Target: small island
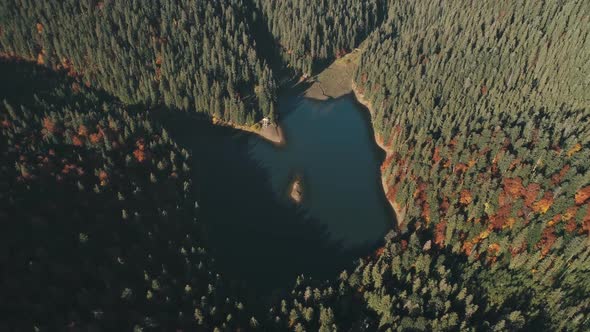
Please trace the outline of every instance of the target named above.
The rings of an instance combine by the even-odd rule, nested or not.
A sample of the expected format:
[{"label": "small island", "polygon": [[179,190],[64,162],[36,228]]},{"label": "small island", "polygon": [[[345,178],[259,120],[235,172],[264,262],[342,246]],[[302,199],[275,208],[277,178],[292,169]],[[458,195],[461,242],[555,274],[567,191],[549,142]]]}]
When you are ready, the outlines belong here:
[{"label": "small island", "polygon": [[289,197],[293,202],[300,205],[303,199],[303,191],[302,180],[300,176],[295,176],[291,183],[290,182],[288,193],[289,193]]}]

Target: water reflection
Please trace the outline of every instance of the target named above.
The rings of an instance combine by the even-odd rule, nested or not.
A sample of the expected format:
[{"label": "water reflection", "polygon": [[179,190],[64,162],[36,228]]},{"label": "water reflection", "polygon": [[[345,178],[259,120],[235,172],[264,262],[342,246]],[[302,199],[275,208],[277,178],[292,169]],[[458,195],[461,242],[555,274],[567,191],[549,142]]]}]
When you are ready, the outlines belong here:
[{"label": "water reflection", "polygon": [[250,138],[250,150],[254,159],[260,161],[261,166],[269,171],[273,190],[279,194],[285,192],[294,173],[302,175],[304,181],[304,199],[302,207],[311,216],[325,226],[333,239],[342,241],[343,245],[350,247],[371,243],[379,240],[392,222],[391,212],[382,192],[379,168],[383,157],[383,152],[376,147],[366,113],[351,95],[338,99],[326,101],[316,101],[299,97],[292,97],[282,103],[281,107],[286,108],[280,122],[287,140],[286,146],[278,147],[254,137]]},{"label": "water reflection", "polygon": [[[394,223],[379,183],[379,165],[383,158],[373,141],[368,121],[351,98],[342,98],[325,104],[296,98],[290,101],[296,109],[284,109],[282,126],[286,132],[287,145],[279,147],[254,135],[229,128],[212,126],[197,118],[194,114],[163,112],[157,117],[175,140],[192,152],[194,162],[192,166],[194,186],[200,204],[199,219],[202,224],[205,241],[225,279],[232,280],[246,292],[244,296],[258,299],[291,287],[297,275],[304,273],[317,279],[333,279],[343,269],[351,267],[356,258],[366,255],[380,245],[388,224]],[[294,173],[302,175],[305,197],[301,207],[286,199],[285,191]]]}]

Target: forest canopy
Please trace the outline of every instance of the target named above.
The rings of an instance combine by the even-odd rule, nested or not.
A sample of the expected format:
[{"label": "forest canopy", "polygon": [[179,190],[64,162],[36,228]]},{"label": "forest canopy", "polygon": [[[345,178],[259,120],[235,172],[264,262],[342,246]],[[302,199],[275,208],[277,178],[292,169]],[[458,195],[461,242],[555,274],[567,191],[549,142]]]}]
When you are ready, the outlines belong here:
[{"label": "forest canopy", "polygon": [[[0,203],[0,218],[5,224],[0,239],[0,308],[11,316],[0,320],[0,329],[92,329],[163,330],[418,331],[590,330],[590,28],[590,3],[586,1],[498,1],[304,0],[136,1],[56,1],[8,0],[0,2]],[[303,275],[294,280],[294,286],[257,316],[228,281],[217,274],[214,259],[202,244],[204,235],[195,221],[198,210],[190,167],[194,157],[149,115],[154,109],[193,112],[234,125],[253,125],[265,117],[281,120],[276,106],[281,82],[315,75],[331,62],[358,48],[361,55],[351,86],[356,96],[369,107],[376,138],[388,154],[381,168],[387,199],[395,206],[398,222],[376,251],[358,259],[353,267],[324,282]]]}]

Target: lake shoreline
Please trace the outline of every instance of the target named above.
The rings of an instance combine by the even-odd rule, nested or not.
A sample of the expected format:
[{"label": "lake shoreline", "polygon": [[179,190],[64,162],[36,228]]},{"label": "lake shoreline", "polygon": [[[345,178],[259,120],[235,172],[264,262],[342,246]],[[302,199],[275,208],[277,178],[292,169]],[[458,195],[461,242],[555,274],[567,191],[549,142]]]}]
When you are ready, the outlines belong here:
[{"label": "lake shoreline", "polygon": [[265,127],[260,129],[231,123],[218,120],[211,120],[212,124],[216,126],[222,126],[231,127],[231,128],[256,135],[262,139],[271,143],[277,146],[282,146],[286,143],[283,131],[279,124],[270,124]]},{"label": "lake shoreline", "polygon": [[[373,132],[374,140],[378,147],[382,149],[386,155],[384,161],[393,154],[393,149],[385,144],[381,136],[378,134],[373,125],[372,119],[374,112],[373,105],[359,90],[354,81],[353,73],[358,64],[358,60],[362,52],[359,48],[336,60],[328,67],[318,74],[311,77],[303,77],[295,84],[290,89],[306,84],[310,85],[303,90],[303,97],[306,98],[319,101],[327,101],[331,99],[336,99],[345,95],[352,95],[356,102],[363,106],[369,113],[369,124]],[[252,133],[277,146],[282,146],[286,144],[284,134],[279,122],[260,129],[228,123],[214,121],[213,125],[223,125],[231,127],[235,129]],[[383,192],[395,215],[396,221],[399,229],[403,224],[407,207],[403,207],[394,200],[387,197],[389,187],[385,175],[381,172],[381,184]]]},{"label": "lake shoreline", "polygon": [[281,96],[279,123],[285,132],[288,142],[283,148],[279,149],[256,138],[257,142],[252,142],[249,154],[263,168],[269,170],[269,180],[277,196],[285,199],[285,205],[297,207],[306,215],[323,227],[328,235],[327,239],[340,242],[343,248],[350,248],[380,242],[388,231],[395,227],[394,212],[385,199],[382,188],[380,167],[383,161],[384,154],[375,144],[368,114],[350,93],[342,97],[321,102],[304,96],[303,88],[310,86],[303,82],[291,93]]},{"label": "lake shoreline", "polygon": [[[362,49],[356,49],[351,52],[336,60],[329,66],[320,73],[311,77],[302,78],[298,84],[307,82],[309,86],[304,93],[304,97],[315,100],[324,101],[350,95],[369,112],[369,124],[373,132],[374,140],[379,147],[386,153],[385,160],[393,154],[393,149],[385,144],[382,138],[375,129],[372,119],[374,112],[373,105],[359,90],[354,81],[354,73],[358,64]],[[394,200],[387,197],[389,187],[385,175],[381,172],[381,183],[384,195],[392,208],[394,212],[398,228],[402,226],[405,218],[406,208],[401,206]]]},{"label": "lake shoreline", "polygon": [[[381,136],[377,132],[374,127],[372,121],[372,117],[374,113],[373,106],[371,102],[359,91],[354,81],[351,81],[351,87],[352,93],[358,103],[364,106],[369,113],[371,124],[373,131],[374,135],[374,139],[376,143],[386,154],[384,161],[393,154],[393,149],[385,144]],[[382,172],[381,177],[381,181],[384,193],[395,214],[397,225],[400,229],[403,224],[405,216],[406,210],[405,206],[402,208],[396,201],[387,197],[388,189],[388,185],[387,180],[384,174]]]}]

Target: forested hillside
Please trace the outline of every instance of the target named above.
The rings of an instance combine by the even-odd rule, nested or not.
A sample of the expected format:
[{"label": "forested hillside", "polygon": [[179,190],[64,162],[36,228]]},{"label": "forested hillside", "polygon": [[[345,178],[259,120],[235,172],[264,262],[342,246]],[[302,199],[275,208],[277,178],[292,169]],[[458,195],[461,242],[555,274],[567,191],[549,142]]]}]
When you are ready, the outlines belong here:
[{"label": "forested hillside", "polygon": [[384,1],[380,0],[347,0],[325,1],[295,0],[280,1],[268,0],[256,0],[257,5],[263,14],[269,30],[275,39],[276,44],[284,61],[299,73],[310,75],[322,65],[351,51],[363,41],[369,33],[375,29],[385,16]]},{"label": "forested hillside", "polygon": [[200,244],[200,225],[197,220],[197,204],[192,194],[189,166],[191,157],[187,151],[177,146],[158,125],[149,120],[145,111],[131,111],[115,100],[31,65],[1,62],[0,97],[4,100],[0,107],[0,144],[1,148],[0,181],[0,218],[3,229],[0,235],[0,305],[1,311],[0,330],[61,330],[65,329],[100,330],[182,329],[210,331],[214,328],[248,326],[250,318],[243,313],[244,307],[228,290],[213,271],[208,253]]},{"label": "forested hillside", "polygon": [[242,0],[202,1],[173,1],[167,0],[146,2],[140,1],[47,1],[42,4],[32,1],[7,0],[0,3],[0,54],[30,59],[52,68],[69,70],[71,76],[79,76],[85,85],[105,90],[129,104],[164,105],[180,109],[202,112],[233,123],[250,124],[274,113],[276,95],[274,77],[266,62],[258,56],[256,45],[249,23],[253,14]]},{"label": "forested hillside", "polygon": [[[590,28],[589,1],[494,1],[308,0],[132,1],[58,1],[7,0],[0,3],[0,152],[0,219],[5,224],[0,237],[0,294],[0,328],[49,330],[69,328],[115,330],[195,330],[376,331],[423,331],[590,330]],[[293,281],[295,286],[254,319],[248,310],[260,304],[244,303],[219,275],[203,243],[189,164],[193,157],[148,115],[151,109],[196,111],[235,124],[252,124],[265,116],[276,117],[278,70],[273,73],[277,62],[307,76],[362,44],[360,62],[352,83],[356,96],[369,106],[377,140],[388,152],[381,169],[387,198],[397,209],[398,223],[386,237],[384,246],[355,262],[355,267],[325,282],[302,276]]]},{"label": "forested hillside", "polygon": [[558,4],[536,3],[486,3],[473,7],[469,2],[389,1],[388,19],[368,40],[355,78],[356,92],[368,101],[377,133],[390,153],[382,168],[387,184],[387,197],[399,207],[400,233],[391,233],[384,248],[361,260],[354,271],[341,273],[338,281],[323,283],[300,277],[291,295],[274,307],[268,324],[284,330],[427,330],[589,330],[590,284],[587,279],[590,272],[590,217],[589,92],[590,31],[586,29],[590,8],[582,1]]},{"label": "forested hillside", "polygon": [[[410,7],[400,2],[392,2],[389,21],[372,37],[357,74],[357,89],[372,102],[375,113],[375,126],[385,142],[394,151],[382,168],[391,185],[388,195],[408,210],[404,227],[412,229],[431,228],[438,246],[451,246],[454,252],[496,257],[517,256],[521,252],[536,252],[540,258],[560,252],[562,246],[573,238],[590,231],[590,212],[588,203],[590,124],[589,68],[590,30],[582,28],[590,13],[590,6],[583,2],[572,2],[566,6],[534,3],[481,6],[463,15],[460,3],[447,4],[421,3]],[[498,244],[499,248],[490,254],[488,246]],[[430,29],[419,29],[426,24]]]},{"label": "forested hillside", "polygon": [[[590,95],[589,91],[590,30],[586,29],[590,12],[588,3],[581,1],[563,3],[525,2],[491,2],[472,7],[467,1],[447,2],[418,1],[414,4],[391,0],[388,21],[372,35],[363,54],[355,82],[358,90],[373,105],[375,129],[392,152],[382,168],[388,184],[387,195],[405,214],[401,227],[406,232],[424,234],[434,248],[469,258],[468,269],[496,276],[478,284],[494,294],[487,297],[488,306],[502,308],[524,298],[523,290],[534,289],[532,303],[519,305],[527,322],[550,316],[552,328],[584,329],[590,323],[585,315],[590,309],[590,284],[586,277],[590,270],[588,239],[590,231]],[[382,287],[378,301],[366,292],[365,297],[383,320],[388,317],[390,291]],[[384,272],[382,263],[365,264],[365,268]],[[396,260],[397,251],[386,248]],[[390,272],[376,273],[385,279]],[[371,277],[377,290],[380,283]]]}]

